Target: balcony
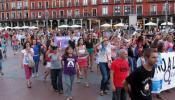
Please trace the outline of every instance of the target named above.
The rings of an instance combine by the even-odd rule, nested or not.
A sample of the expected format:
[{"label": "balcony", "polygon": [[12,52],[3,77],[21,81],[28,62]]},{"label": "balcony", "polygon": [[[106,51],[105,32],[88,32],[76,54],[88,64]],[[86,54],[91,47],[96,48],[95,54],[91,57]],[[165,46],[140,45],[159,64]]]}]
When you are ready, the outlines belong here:
[{"label": "balcony", "polygon": [[124,3],[127,4],[131,3],[131,0],[125,0]]},{"label": "balcony", "polygon": [[114,16],[121,16],[121,13],[119,12],[114,12]]},{"label": "balcony", "polygon": [[72,7],[72,3],[70,1],[67,5],[67,7]]},{"label": "balcony", "polygon": [[156,15],[157,13],[157,11],[152,11],[151,10],[150,15]]},{"label": "balcony", "polygon": [[77,2],[76,1],[75,6],[80,6],[79,2]]},{"label": "balcony", "polygon": [[115,4],[120,4],[122,2],[119,0],[115,0],[114,3]]}]

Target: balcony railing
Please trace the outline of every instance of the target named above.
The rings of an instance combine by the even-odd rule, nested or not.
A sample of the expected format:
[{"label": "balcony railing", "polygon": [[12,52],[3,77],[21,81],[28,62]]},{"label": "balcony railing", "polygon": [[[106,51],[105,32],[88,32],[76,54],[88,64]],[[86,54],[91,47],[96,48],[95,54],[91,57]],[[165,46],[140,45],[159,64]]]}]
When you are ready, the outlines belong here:
[{"label": "balcony railing", "polygon": [[158,13],[156,11],[152,11],[151,10],[150,15],[156,15]]},{"label": "balcony railing", "polygon": [[116,4],[120,4],[122,2],[119,0],[115,0],[114,3]]},{"label": "balcony railing", "polygon": [[124,3],[128,3],[127,4],[132,2],[130,1],[132,0],[125,0]]}]

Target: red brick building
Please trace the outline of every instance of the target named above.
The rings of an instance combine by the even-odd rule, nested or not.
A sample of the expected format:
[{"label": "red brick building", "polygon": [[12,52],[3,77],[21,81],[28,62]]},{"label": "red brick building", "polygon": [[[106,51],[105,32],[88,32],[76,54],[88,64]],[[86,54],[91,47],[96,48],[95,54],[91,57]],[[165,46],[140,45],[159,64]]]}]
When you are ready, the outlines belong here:
[{"label": "red brick building", "polygon": [[[50,27],[55,27],[62,24],[68,24],[70,25],[75,24],[79,24],[83,26],[87,27],[91,29],[92,28],[98,27],[105,22],[113,24],[121,22],[128,23],[129,18],[129,14],[137,14],[138,18],[138,22],[142,24],[151,20],[160,24],[160,23],[165,21],[166,4],[165,6],[165,4],[166,0],[0,0],[0,18],[1,26],[6,26],[4,25],[13,26],[20,25],[18,26],[27,25],[45,26],[47,21]],[[174,22],[175,17],[175,0],[168,0],[168,21],[173,22]]]}]

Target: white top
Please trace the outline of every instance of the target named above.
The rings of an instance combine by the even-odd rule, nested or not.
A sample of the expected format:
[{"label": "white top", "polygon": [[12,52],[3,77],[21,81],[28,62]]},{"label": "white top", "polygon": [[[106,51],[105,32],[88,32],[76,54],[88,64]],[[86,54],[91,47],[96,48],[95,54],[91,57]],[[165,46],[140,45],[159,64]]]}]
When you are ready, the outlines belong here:
[{"label": "white top", "polygon": [[[24,49],[20,52],[24,55],[23,60],[23,64],[28,64],[30,62],[28,62],[30,58],[28,57],[32,57],[33,58],[31,54],[27,53],[25,49]],[[33,54],[34,52],[33,48],[32,47],[31,49],[30,49]]]},{"label": "white top", "polygon": [[99,62],[108,62],[108,60],[111,60],[111,44],[108,44],[106,48],[106,51],[104,52],[101,51],[102,47],[100,44],[99,48],[98,59]]}]

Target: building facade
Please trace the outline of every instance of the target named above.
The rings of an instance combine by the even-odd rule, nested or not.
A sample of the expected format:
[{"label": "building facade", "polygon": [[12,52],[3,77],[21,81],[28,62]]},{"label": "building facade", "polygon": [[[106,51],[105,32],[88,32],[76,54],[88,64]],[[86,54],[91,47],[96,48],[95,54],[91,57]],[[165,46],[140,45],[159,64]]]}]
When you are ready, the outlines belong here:
[{"label": "building facade", "polygon": [[101,24],[105,23],[109,23],[113,24],[121,22],[126,23],[128,23],[129,18],[129,14],[136,14],[138,19],[138,23],[142,25],[150,20],[159,24],[165,21],[165,15],[167,11],[168,17],[168,21],[175,23],[175,0],[168,0],[168,5],[166,5],[166,0],[0,0],[0,20],[1,26],[9,26],[13,27],[15,26],[30,25],[34,25],[40,27],[44,27],[47,25],[52,28],[63,24],[67,24],[71,25],[74,24],[78,24],[91,29],[92,28],[98,28]]}]

